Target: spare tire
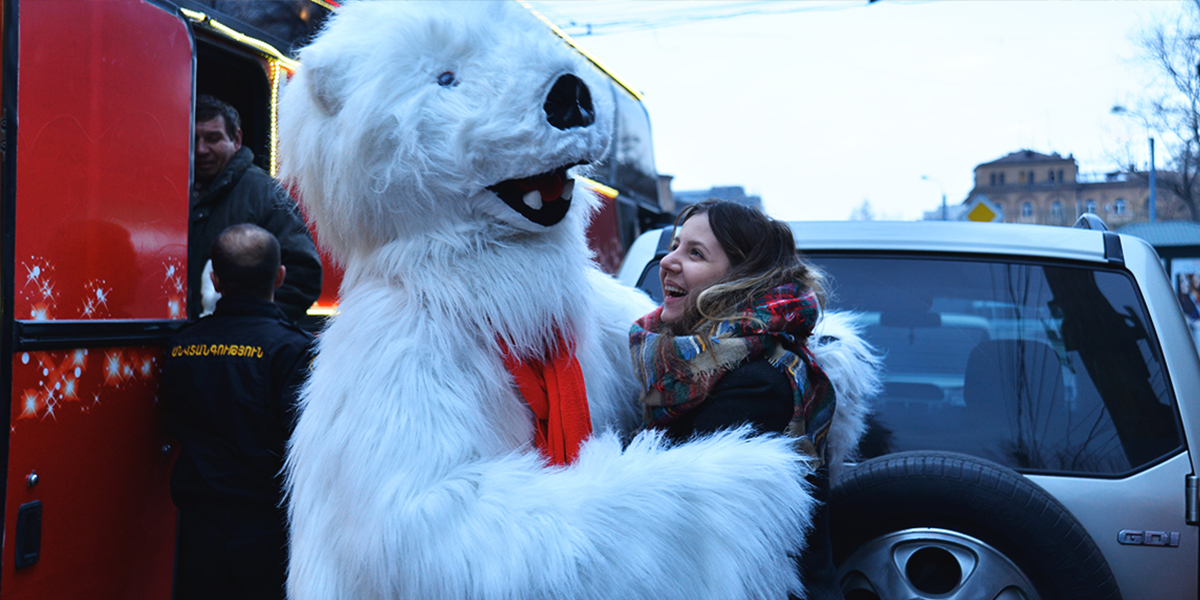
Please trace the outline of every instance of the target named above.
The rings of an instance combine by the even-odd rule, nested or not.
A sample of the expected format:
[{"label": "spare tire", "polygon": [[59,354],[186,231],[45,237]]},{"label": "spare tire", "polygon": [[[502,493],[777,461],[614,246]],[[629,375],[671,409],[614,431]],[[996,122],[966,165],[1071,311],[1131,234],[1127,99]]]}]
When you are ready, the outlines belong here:
[{"label": "spare tire", "polygon": [[876,458],[847,469],[830,492],[830,530],[839,580],[847,600],[864,600],[900,598],[994,598],[1119,600],[1120,593],[1108,564],[1089,534],[1064,506],[1043,489],[1009,468],[973,456],[943,452],[903,452]]}]

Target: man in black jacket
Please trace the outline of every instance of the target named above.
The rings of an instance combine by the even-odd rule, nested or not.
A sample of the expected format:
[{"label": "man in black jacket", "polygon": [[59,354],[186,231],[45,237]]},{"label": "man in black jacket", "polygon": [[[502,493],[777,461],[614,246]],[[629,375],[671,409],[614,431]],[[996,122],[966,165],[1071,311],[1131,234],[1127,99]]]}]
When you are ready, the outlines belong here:
[{"label": "man in black jacket", "polygon": [[189,317],[201,315],[201,295],[204,267],[209,258],[209,249],[219,233],[229,226],[240,223],[253,223],[273,233],[281,245],[282,263],[287,268],[287,278],[276,294],[276,302],[291,319],[298,320],[319,296],[321,289],[322,267],[312,237],[295,202],[281,185],[263,170],[253,164],[254,153],[241,145],[242,135],[239,113],[232,106],[212,96],[204,95],[197,98],[195,120],[194,184],[190,200],[190,212],[188,266],[189,292],[188,301]]},{"label": "man in black jacket", "polygon": [[228,228],[212,246],[212,280],[221,295],[214,314],[185,327],[168,345],[163,369],[162,402],[171,428],[181,447],[171,478],[171,495],[179,510],[175,587],[175,600],[198,598],[283,598],[287,554],[286,513],[282,505],[282,471],[286,443],[294,427],[297,394],[312,361],[313,337],[287,318],[271,299],[285,277],[278,243],[272,234],[249,223]]}]

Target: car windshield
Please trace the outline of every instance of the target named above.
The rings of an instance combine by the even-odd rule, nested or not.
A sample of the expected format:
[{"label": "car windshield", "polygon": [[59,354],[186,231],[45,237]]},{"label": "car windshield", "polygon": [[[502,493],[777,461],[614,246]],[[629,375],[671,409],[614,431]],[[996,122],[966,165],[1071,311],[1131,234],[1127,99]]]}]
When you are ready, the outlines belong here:
[{"label": "car windshield", "polygon": [[830,309],[854,311],[865,330],[865,337],[885,355],[885,389],[874,404],[875,413],[861,448],[865,458],[906,450],[940,450],[962,452],[986,458],[1025,472],[1123,474],[1152,463],[1180,448],[1180,435],[1160,353],[1132,279],[1122,272],[1068,265],[934,258],[857,255],[813,255],[809,258],[828,272],[831,282]]}]

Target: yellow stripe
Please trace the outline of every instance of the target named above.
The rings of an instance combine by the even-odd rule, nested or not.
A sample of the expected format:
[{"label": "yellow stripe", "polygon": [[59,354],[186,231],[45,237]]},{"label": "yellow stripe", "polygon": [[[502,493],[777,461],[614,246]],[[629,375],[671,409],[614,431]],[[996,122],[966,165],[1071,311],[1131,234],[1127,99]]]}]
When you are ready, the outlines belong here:
[{"label": "yellow stripe", "polygon": [[270,156],[269,161],[269,174],[273,177],[278,176],[278,96],[282,83],[280,69],[281,62],[276,60],[270,60],[271,76],[270,122],[269,143]]},{"label": "yellow stripe", "polygon": [[204,13],[183,8],[180,8],[181,13],[186,17],[197,23],[208,27],[228,37],[258,50],[268,56],[280,62],[282,66],[290,71],[295,71],[299,66],[298,62],[287,57],[271,45],[261,40],[243,34],[213,19]]},{"label": "yellow stripe", "polygon": [[576,177],[574,178],[584,183],[588,187],[594,191],[610,199],[614,199],[619,195],[619,191],[611,187],[591,179],[584,177]]},{"label": "yellow stripe", "polygon": [[596,67],[603,72],[639,101],[643,101],[643,95],[614,74],[589,53],[581,47],[565,32],[539,13],[529,4],[524,0],[518,0],[520,5],[526,9],[537,18],[545,24],[557,35],[573,48],[586,58]]}]

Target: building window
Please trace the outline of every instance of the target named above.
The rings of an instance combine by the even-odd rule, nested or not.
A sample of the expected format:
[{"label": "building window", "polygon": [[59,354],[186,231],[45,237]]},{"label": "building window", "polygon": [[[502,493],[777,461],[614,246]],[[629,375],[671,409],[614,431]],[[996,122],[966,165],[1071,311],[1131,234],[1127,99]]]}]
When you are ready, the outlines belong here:
[{"label": "building window", "polygon": [[1057,179],[1060,183],[1064,181],[1064,173],[1062,169],[1059,169],[1057,173],[1058,177]]},{"label": "building window", "polygon": [[1061,202],[1056,201],[1051,204],[1051,216],[1055,219],[1062,219],[1063,215]]},{"label": "building window", "polygon": [[1019,172],[1019,178],[1018,185],[1026,185],[1028,180],[1027,172]]},{"label": "building window", "polygon": [[1087,200],[1085,204],[1085,212],[1090,213],[1096,213],[1096,204],[1095,200]]},{"label": "building window", "polygon": [[1048,173],[1048,180],[1052,182],[1056,181],[1055,180],[1055,173],[1053,169],[1050,169]]},{"label": "building window", "polygon": [[1032,217],[1033,215],[1033,208],[1031,202],[1023,202],[1021,209],[1021,216],[1025,218]]},{"label": "building window", "polygon": [[1034,171],[1030,171],[1029,173],[1028,171],[1028,184],[1031,185],[1035,183],[1035,175]]},{"label": "building window", "polygon": [[1005,175],[1003,172],[999,172],[1001,173],[998,173],[998,185],[1004,185],[1005,183]]},{"label": "building window", "polygon": [[1119,198],[1115,200],[1113,210],[1114,214],[1118,216],[1124,216],[1126,213],[1126,203],[1124,199]]},{"label": "building window", "polygon": [[994,173],[991,173],[989,179],[991,187],[996,185],[996,173],[992,172]]}]

